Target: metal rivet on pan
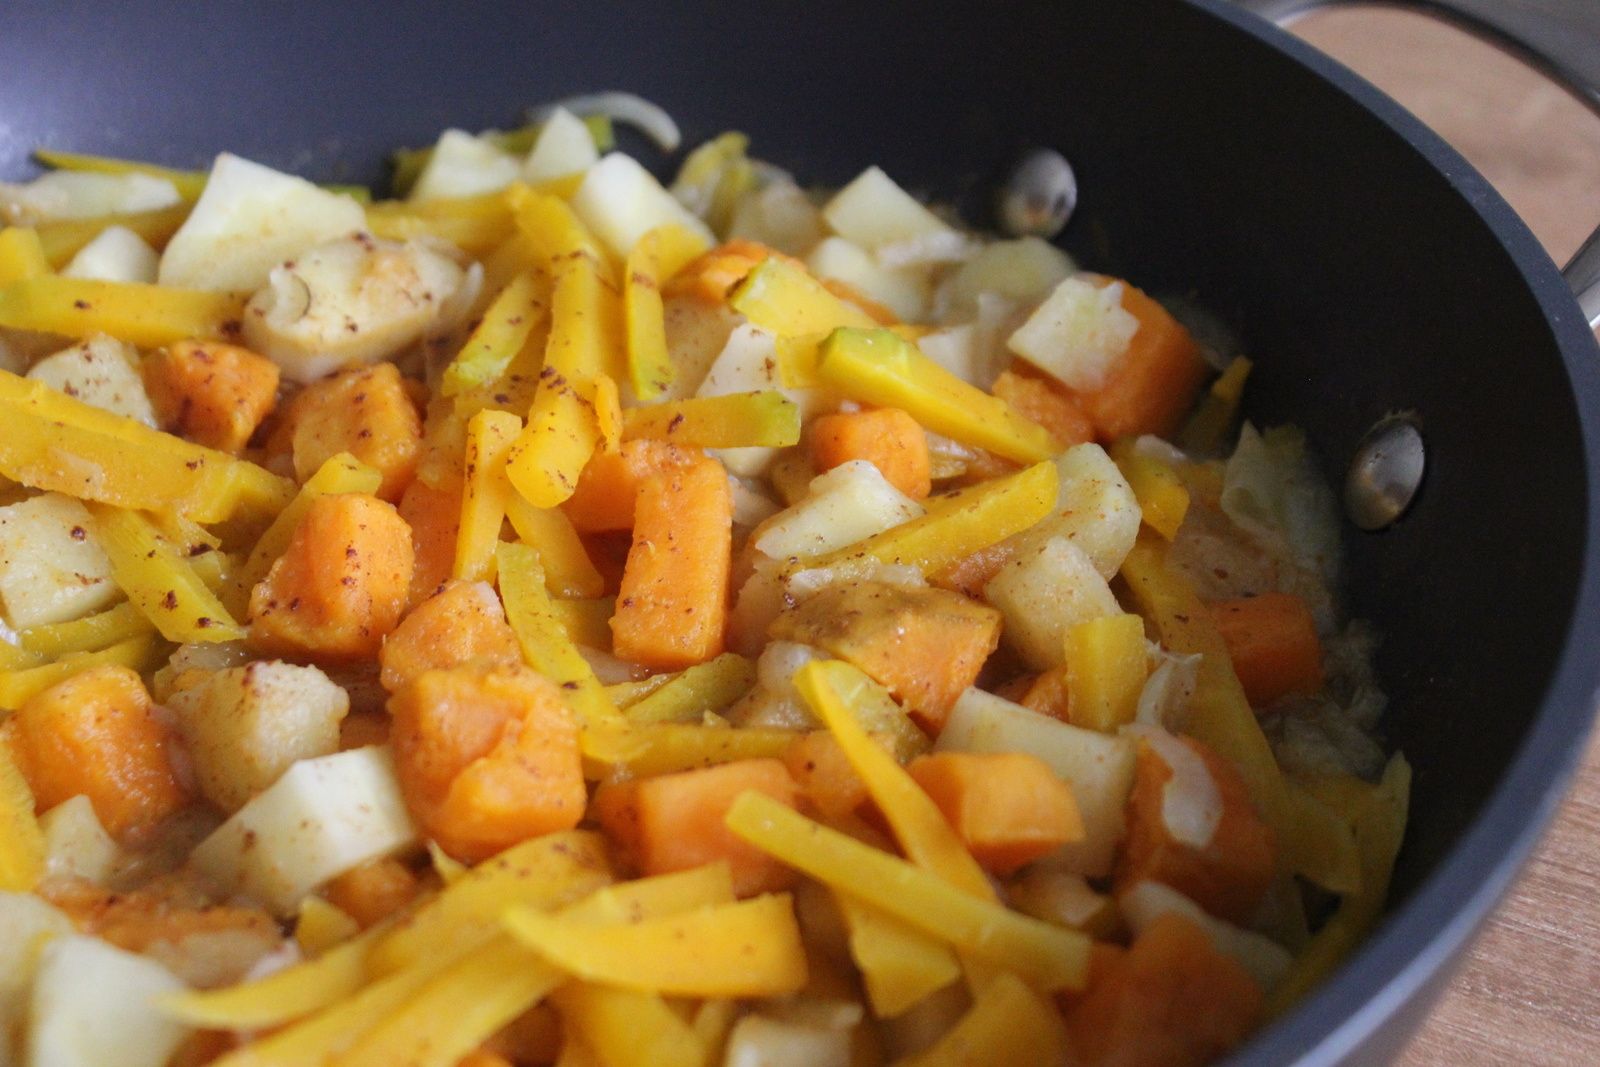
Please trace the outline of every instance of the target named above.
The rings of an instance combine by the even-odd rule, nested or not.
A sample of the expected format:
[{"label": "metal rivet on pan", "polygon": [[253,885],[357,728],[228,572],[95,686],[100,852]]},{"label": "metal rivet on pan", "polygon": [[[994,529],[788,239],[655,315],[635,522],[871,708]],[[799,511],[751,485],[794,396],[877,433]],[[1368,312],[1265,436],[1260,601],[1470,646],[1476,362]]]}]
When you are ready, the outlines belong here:
[{"label": "metal rivet on pan", "polygon": [[1412,419],[1403,414],[1383,418],[1368,431],[1357,447],[1346,476],[1343,495],[1346,512],[1355,525],[1366,531],[1376,531],[1388,527],[1400,518],[1413,502],[1423,479],[1425,467],[1425,446],[1420,432]]},{"label": "metal rivet on pan", "polygon": [[1000,189],[998,201],[998,217],[1002,230],[1013,236],[1033,235],[1050,239],[1062,231],[1075,208],[1078,196],[1075,174],[1066,159],[1058,152],[1048,149],[1037,149],[1025,154]]}]

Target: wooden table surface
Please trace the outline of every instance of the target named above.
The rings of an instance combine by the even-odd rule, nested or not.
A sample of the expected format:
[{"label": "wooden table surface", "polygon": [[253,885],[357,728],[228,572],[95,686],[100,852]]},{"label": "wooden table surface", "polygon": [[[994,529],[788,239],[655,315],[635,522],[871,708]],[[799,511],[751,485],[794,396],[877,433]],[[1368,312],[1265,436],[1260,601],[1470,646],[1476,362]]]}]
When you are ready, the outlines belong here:
[{"label": "wooden table surface", "polygon": [[[1356,9],[1312,14],[1295,24],[1294,31],[1387,91],[1449,140],[1500,190],[1558,262],[1565,262],[1600,220],[1600,119],[1529,69],[1464,34],[1419,16],[1382,9]],[[1600,741],[1591,741],[1573,791],[1519,882],[1488,924],[1451,987],[1400,1061],[1406,1067],[1501,1065],[1600,1065]]]}]

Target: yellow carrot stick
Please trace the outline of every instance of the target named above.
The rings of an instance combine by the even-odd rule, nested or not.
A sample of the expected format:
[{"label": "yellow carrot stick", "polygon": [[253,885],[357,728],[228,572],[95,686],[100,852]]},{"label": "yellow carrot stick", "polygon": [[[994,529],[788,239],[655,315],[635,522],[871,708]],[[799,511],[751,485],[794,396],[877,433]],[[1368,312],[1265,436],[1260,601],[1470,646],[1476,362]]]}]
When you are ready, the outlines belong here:
[{"label": "yellow carrot stick", "polygon": [[706,711],[720,711],[749,691],[755,682],[755,664],[736,653],[725,653],[712,660],[689,667],[627,709],[624,715],[630,723],[700,723]]},{"label": "yellow carrot stick", "polygon": [[10,748],[0,744],[0,890],[8,892],[30,892],[44,874],[46,854],[43,835],[35,815],[35,801],[26,779],[12,758]]},{"label": "yellow carrot stick", "polygon": [[616,729],[603,728],[588,731],[579,739],[587,763],[600,769],[600,773],[585,776],[597,777],[624,772],[634,777],[646,777],[746,759],[780,756],[796,737],[792,730],[748,727],[732,728],[657,722]]},{"label": "yellow carrot stick", "polygon": [[899,1067],[962,1067],[977,1063],[1060,1063],[1067,1058],[1070,1041],[1058,1010],[1014,974],[1004,974],[976,995],[973,1005],[954,1026],[928,1048],[899,1062]]},{"label": "yellow carrot stick", "polygon": [[36,229],[23,227],[7,227],[0,230],[0,289],[13,283],[50,274],[51,267]]},{"label": "yellow carrot stick", "polygon": [[558,598],[597,598],[604,591],[604,580],[589,557],[572,523],[565,513],[557,509],[535,508],[515,493],[507,499],[507,516],[522,543],[535,550],[551,594]]},{"label": "yellow carrot stick", "polygon": [[545,312],[541,279],[531,271],[525,271],[515,276],[495,298],[444,373],[439,390],[444,396],[453,396],[492,381],[508,368]]},{"label": "yellow carrot stick", "polygon": [[826,333],[841,327],[872,328],[877,324],[869,315],[831,293],[818,280],[791,261],[772,256],[759,264],[729,293],[729,304],[754,324],[780,336],[793,336]]},{"label": "yellow carrot stick", "polygon": [[505,475],[506,456],[522,425],[518,416],[487,408],[472,416],[468,423],[464,462],[464,486],[455,557],[452,573],[454,577],[471,581],[491,580],[494,572],[494,557],[512,489]]},{"label": "yellow carrot stick", "polygon": [[111,564],[114,579],[135,606],[166,639],[180,643],[213,643],[242,640],[246,632],[198,575],[185,556],[180,554],[141,513],[100,504],[89,504],[98,539]]},{"label": "yellow carrot stick", "polygon": [[752,447],[787,447],[798,443],[801,435],[801,413],[798,406],[777,390],[684,399],[628,409],[624,416],[623,439],[654,438],[678,444],[715,448]]},{"label": "yellow carrot stick", "polygon": [[615,611],[615,598],[610,597],[594,598],[556,599],[551,601],[551,609],[573,643],[609,652],[611,648],[611,632],[609,623]]},{"label": "yellow carrot stick", "polygon": [[1190,494],[1178,474],[1167,464],[1158,458],[1139,452],[1129,438],[1112,445],[1111,454],[1134,493],[1140,507],[1144,523],[1169,542],[1175,537],[1190,505]]},{"label": "yellow carrot stick", "polygon": [[52,663],[15,670],[0,670],[0,708],[15,710],[33,696],[89,668],[102,665],[124,666],[139,671],[149,669],[158,644],[155,634],[149,632],[118,642],[102,650],[69,654]]},{"label": "yellow carrot stick", "polygon": [[106,333],[145,349],[192,338],[228,339],[235,335],[245,302],[245,295],[171,288],[157,285],[72,278],[48,275],[15,282],[0,290],[0,325],[82,338]]},{"label": "yellow carrot stick", "polygon": [[50,266],[58,270],[67,265],[77,253],[111,226],[120,226],[133,232],[151,246],[159,249],[165,245],[187,219],[191,209],[191,204],[183,203],[169,207],[151,211],[131,213],[113,213],[93,218],[60,220],[39,224],[38,231],[41,246]]},{"label": "yellow carrot stick", "polygon": [[164,179],[172,183],[181,198],[190,201],[198,199],[208,179],[207,172],[182,170],[140,161],[46,149],[36,149],[33,154],[40,163],[52,169],[115,175],[138,174]]},{"label": "yellow carrot stick", "polygon": [[551,998],[561,1013],[564,1025],[580,1038],[580,1046],[593,1050],[593,1063],[607,1067],[705,1067],[706,1055],[695,1031],[660,995],[575,981],[557,990]]},{"label": "yellow carrot stick", "polygon": [[682,227],[671,224],[651,230],[641,238],[627,257],[624,273],[623,305],[628,349],[629,380],[637,397],[645,401],[660,399],[675,378],[675,367],[667,352],[661,284],[707,248],[704,239]]},{"label": "yellow carrot stick", "polygon": [[948,946],[886,913],[847,894],[834,893],[847,932],[851,956],[860,972],[874,1013],[881,1018],[889,1018],[900,1014],[926,997],[960,978],[962,968]]}]

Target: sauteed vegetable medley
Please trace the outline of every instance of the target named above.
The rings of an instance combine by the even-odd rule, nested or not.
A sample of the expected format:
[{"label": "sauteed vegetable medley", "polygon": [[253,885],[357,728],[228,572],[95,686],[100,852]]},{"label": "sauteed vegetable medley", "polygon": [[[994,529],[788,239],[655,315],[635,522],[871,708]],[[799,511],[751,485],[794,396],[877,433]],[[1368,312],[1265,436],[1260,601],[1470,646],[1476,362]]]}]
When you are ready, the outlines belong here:
[{"label": "sauteed vegetable medley", "polygon": [[[688,153],[669,188],[613,145],[610,120],[557,108],[513,133],[445,133],[432,148],[397,155],[395,200],[313,183],[226,153],[205,173],[42,151],[53,170],[0,200],[0,1065],[522,1065],[1205,1064],[1325,977],[1379,919],[1405,821],[1410,769],[1372,738],[1384,700],[1370,673],[1371,632],[1340,615],[1334,510],[1296,430],[1236,424],[1250,364],[1207,318],[1075,264],[1049,242],[974,233],[871,166],[838,191],[808,191],[728,133]],[[635,100],[627,109],[670,140],[670,123]]]}]

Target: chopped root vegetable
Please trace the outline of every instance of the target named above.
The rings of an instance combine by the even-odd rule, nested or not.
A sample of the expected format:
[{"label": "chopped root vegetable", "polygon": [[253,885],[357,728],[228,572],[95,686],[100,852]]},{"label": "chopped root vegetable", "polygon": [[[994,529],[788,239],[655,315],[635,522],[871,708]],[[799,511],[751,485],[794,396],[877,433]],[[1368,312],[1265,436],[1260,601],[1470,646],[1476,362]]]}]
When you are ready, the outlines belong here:
[{"label": "chopped root vegetable", "polygon": [[1095,429],[1069,390],[1052,380],[1029,373],[1019,366],[1001,373],[990,390],[995,396],[1005,402],[1021,415],[1045,428],[1063,448],[1094,440]]},{"label": "chopped root vegetable", "polygon": [[640,486],[633,537],[612,622],[614,652],[619,658],[651,667],[677,669],[708,660],[723,652],[731,558],[732,500],[726,474],[716,461],[702,460],[689,467],[650,476]]},{"label": "chopped root vegetable", "polygon": [[411,530],[414,564],[406,600],[407,608],[413,607],[434,594],[450,577],[455,558],[461,508],[462,488],[458,481],[437,488],[418,478],[408,486],[398,505],[398,514]]},{"label": "chopped root vegetable", "polygon": [[825,472],[852,460],[863,459],[872,463],[892,485],[913,499],[925,499],[931,490],[930,465],[926,434],[911,415],[894,407],[876,410],[820,416],[811,424],[810,449],[812,463],[818,472]]},{"label": "chopped root vegetable", "polygon": [[396,763],[406,800],[424,830],[455,858],[473,863],[527,838],[574,827],[582,816],[586,798],[578,749],[576,722],[558,687],[527,667],[478,665],[424,672],[389,698]]},{"label": "chopped root vegetable", "polygon": [[388,362],[344,371],[309,385],[292,399],[273,438],[289,449],[297,477],[304,481],[332,456],[345,451],[380,472],[383,481],[376,495],[387,501],[398,501],[416,472],[421,452],[422,426],[417,409],[396,367]]},{"label": "chopped root vegetable", "polygon": [[1138,1064],[1153,1067],[1203,1067],[1241,1042],[1260,1018],[1263,996],[1260,988],[1242,966],[1218,951],[1205,931],[1187,919],[1170,914],[1144,931],[1127,952],[1110,958],[1066,1016],[1075,1049],[1086,1067]]},{"label": "chopped root vegetable", "polygon": [[1091,392],[1077,394],[1077,400],[1103,442],[1150,433],[1169,438],[1181,424],[1208,372],[1193,336],[1158,303],[1129,284],[1122,293],[1122,308],[1138,320],[1139,326],[1102,386]]},{"label": "chopped root vegetable", "polygon": [[830,733],[819,731],[800,735],[785,751],[782,758],[806,803],[825,820],[837,819],[855,811],[868,796],[867,786],[850,762],[838,740]]},{"label": "chopped root vegetable", "polygon": [[451,581],[433,596],[413,609],[384,641],[379,656],[382,686],[393,693],[428,670],[448,668],[479,661],[495,664],[520,664],[521,650],[492,587],[482,582]]},{"label": "chopped root vegetable", "polygon": [[1209,603],[1209,614],[1226,647],[1235,672],[1252,706],[1262,708],[1291,693],[1314,693],[1323,686],[1322,651],[1313,616],[1304,598],[1288,593],[1270,592],[1251,597]]},{"label": "chopped root vegetable", "polygon": [[237,454],[275,405],[280,371],[275,363],[244,348],[228,344],[185,341],[154,352],[143,364],[144,382],[162,427],[198,443],[225,452]]},{"label": "chopped root vegetable", "polygon": [[14,751],[17,744],[14,727],[0,732],[0,891],[19,893],[32,890],[46,870],[46,842],[35,814],[35,800],[26,777],[18,766]]},{"label": "chopped root vegetable", "polygon": [[[1133,789],[1128,802],[1128,834],[1117,873],[1117,884],[1124,886],[1146,879],[1172,886],[1219,917],[1244,926],[1253,918],[1275,876],[1277,857],[1273,834],[1254,809],[1239,771],[1193,738],[1179,738],[1160,749],[1147,741],[1138,748]],[[1183,764],[1174,769],[1167,757]]]},{"label": "chopped root vegetable", "polygon": [[1083,826],[1070,787],[1037,758],[1019,753],[942,753],[920,757],[907,768],[912,778],[928,793],[976,859],[987,870],[1004,876],[1072,841],[1083,839]]},{"label": "chopped root vegetable", "polygon": [[584,533],[623,531],[633,529],[637,495],[642,482],[651,475],[690,466],[703,457],[699,450],[648,439],[625,441],[616,452],[596,452],[584,468],[576,489],[561,508],[578,531]]},{"label": "chopped root vegetable", "polygon": [[371,927],[403,908],[416,897],[421,888],[417,875],[395,858],[384,858],[367,862],[344,873],[331,881],[324,890],[329,903],[356,921],[363,929]]},{"label": "chopped root vegetable", "polygon": [[18,710],[15,752],[41,811],[81,794],[88,796],[103,827],[120,839],[150,827],[185,804],[185,796],[167,756],[168,735],[138,674],[124,667],[106,666],[88,669],[32,697]]},{"label": "chopped root vegetable", "polygon": [[250,645],[263,653],[340,662],[373,656],[398,622],[408,596],[413,566],[412,532],[390,504],[360,493],[318,497],[312,502],[294,531],[288,548],[250,595]]},{"label": "chopped root vegetable", "polygon": [[753,790],[791,808],[796,802],[796,784],[783,764],[775,759],[747,759],[706,768],[601,786],[594,803],[596,818],[611,837],[632,851],[635,864],[644,874],[654,875],[691,869],[717,861],[728,863],[737,895],[744,897],[787,887],[794,881],[792,871],[730,832],[723,824],[729,808],[740,795]]}]

